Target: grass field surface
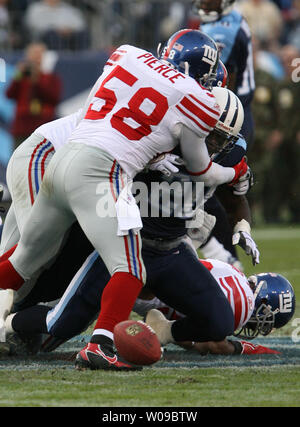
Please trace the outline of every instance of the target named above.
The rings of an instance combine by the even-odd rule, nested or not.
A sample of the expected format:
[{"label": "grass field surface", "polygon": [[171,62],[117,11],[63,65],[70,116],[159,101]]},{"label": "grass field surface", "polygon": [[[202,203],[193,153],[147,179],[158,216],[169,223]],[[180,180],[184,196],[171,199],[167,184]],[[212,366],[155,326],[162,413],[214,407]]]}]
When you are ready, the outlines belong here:
[{"label": "grass field surface", "polygon": [[249,258],[239,251],[247,275],[260,272],[277,272],[286,276],[294,286],[296,297],[296,312],[293,320],[285,327],[268,337],[258,338],[253,341],[281,351],[281,355],[239,356],[201,356],[196,353],[189,353],[173,345],[168,345],[165,350],[163,360],[138,372],[127,373],[95,371],[75,371],[74,366],[74,357],[88,339],[88,334],[77,337],[52,353],[39,355],[32,357],[0,357],[0,407],[96,407],[109,408],[124,407],[129,408],[182,407],[296,407],[300,407],[300,330],[300,293],[300,267],[299,263],[300,227],[278,228],[255,229],[253,234],[261,252],[261,262],[259,266],[253,267]]}]

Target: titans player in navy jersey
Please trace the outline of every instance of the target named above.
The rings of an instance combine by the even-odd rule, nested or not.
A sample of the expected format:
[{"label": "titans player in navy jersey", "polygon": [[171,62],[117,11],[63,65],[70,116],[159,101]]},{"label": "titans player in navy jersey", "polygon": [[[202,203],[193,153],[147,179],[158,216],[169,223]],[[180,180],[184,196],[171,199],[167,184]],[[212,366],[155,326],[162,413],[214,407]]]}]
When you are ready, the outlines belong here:
[{"label": "titans player in navy jersey", "polygon": [[248,25],[244,18],[237,10],[233,10],[233,5],[236,0],[194,0],[194,6],[200,15],[201,25],[200,23],[201,30],[213,38],[219,47],[220,54],[220,58],[227,68],[229,75],[229,83],[228,88],[234,91],[239,97],[244,107],[245,119],[241,132],[245,138],[248,144],[248,150],[253,140],[253,121],[251,111],[251,101],[253,97],[255,86],[252,52],[251,35]]},{"label": "titans player in navy jersey", "polygon": [[[253,142],[254,127],[251,109],[251,103],[255,88],[252,52],[251,34],[247,23],[239,11],[232,9],[236,0],[193,0],[193,6],[199,14],[200,18],[200,26],[201,30],[213,38],[219,48],[220,58],[226,67],[228,72],[228,88],[237,94],[244,108],[244,121],[241,132],[244,138],[242,142],[244,149],[249,150]],[[231,231],[226,214],[222,205],[214,195],[205,206],[207,212],[216,216],[217,220],[214,230],[213,236],[208,243],[203,249],[204,256],[211,256],[226,261],[241,268],[238,258],[237,252],[231,241]]]}]

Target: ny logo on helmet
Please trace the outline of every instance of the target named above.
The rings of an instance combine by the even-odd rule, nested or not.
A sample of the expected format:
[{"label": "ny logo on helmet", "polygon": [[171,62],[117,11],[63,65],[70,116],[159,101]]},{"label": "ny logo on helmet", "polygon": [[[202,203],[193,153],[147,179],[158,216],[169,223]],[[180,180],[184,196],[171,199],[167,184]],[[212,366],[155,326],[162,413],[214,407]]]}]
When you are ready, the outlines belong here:
[{"label": "ny logo on helmet", "polygon": [[210,46],[205,44],[203,47],[204,47],[204,54],[202,60],[212,66],[216,64],[218,52],[214,48]]},{"label": "ny logo on helmet", "polygon": [[292,295],[289,293],[285,293],[283,294],[279,294],[279,311],[282,313],[290,313],[292,310]]}]

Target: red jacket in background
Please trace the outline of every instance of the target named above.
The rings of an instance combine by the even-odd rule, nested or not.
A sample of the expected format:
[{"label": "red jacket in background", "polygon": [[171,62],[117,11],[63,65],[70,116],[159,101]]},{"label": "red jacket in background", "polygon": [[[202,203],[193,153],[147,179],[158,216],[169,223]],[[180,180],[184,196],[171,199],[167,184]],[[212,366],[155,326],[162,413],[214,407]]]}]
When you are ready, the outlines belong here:
[{"label": "red jacket in background", "polygon": [[36,81],[32,81],[31,77],[24,75],[14,79],[8,88],[6,93],[7,97],[16,101],[16,108],[15,117],[12,124],[11,132],[14,137],[28,137],[36,128],[45,123],[55,119],[55,111],[61,96],[61,81],[59,76],[55,74],[48,74],[40,73]]}]

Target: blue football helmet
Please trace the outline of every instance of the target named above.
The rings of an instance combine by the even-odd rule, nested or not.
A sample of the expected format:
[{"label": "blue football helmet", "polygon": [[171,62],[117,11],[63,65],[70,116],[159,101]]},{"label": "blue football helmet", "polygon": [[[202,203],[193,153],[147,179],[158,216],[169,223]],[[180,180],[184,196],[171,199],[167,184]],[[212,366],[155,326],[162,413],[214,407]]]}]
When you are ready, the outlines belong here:
[{"label": "blue football helmet", "polygon": [[202,85],[209,90],[212,90],[213,87],[219,87],[226,88],[227,86],[228,72],[225,66],[221,60],[219,58],[219,60],[217,68],[215,75],[208,79],[207,78],[206,82]]},{"label": "blue football helmet", "polygon": [[286,325],[293,317],[295,310],[295,294],[292,286],[290,282],[280,274],[270,273],[262,273],[257,275],[251,276],[248,279],[250,286],[254,288],[255,304],[254,310],[251,317],[245,326],[235,333],[236,336],[250,339],[255,337],[259,334],[266,336],[266,335],[270,334],[273,328],[278,329]]},{"label": "blue football helmet", "polygon": [[183,29],[172,35],[169,39],[161,54],[158,51],[160,59],[168,62],[173,67],[179,71],[190,76],[203,85],[211,79],[215,79],[219,58],[219,52],[216,44],[212,38],[198,30],[187,29]]},{"label": "blue football helmet", "polygon": [[224,64],[220,59],[219,61],[216,73],[216,78],[213,82],[212,86],[216,86],[225,88],[227,87],[228,73],[228,72]]}]

